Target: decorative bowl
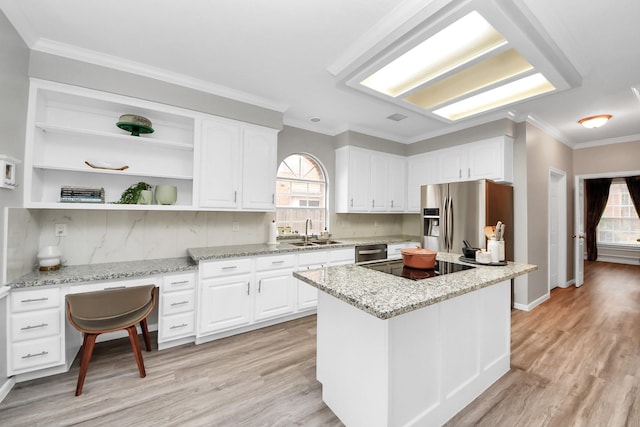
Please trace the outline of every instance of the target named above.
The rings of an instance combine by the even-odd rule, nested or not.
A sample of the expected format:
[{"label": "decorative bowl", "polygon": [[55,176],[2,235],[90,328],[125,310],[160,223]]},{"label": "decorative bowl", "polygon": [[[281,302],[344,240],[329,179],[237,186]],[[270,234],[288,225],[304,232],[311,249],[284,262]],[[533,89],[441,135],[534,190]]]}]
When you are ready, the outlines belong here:
[{"label": "decorative bowl", "polygon": [[124,114],[120,116],[119,120],[116,124],[118,127],[131,133],[132,136],[139,136],[140,134],[153,133],[152,122],[148,119],[142,116],[137,115],[133,114]]},{"label": "decorative bowl", "polygon": [[421,248],[407,248],[401,250],[404,265],[411,268],[422,269],[433,269],[435,265],[436,258],[437,252],[432,250]]},{"label": "decorative bowl", "polygon": [[475,259],[476,255],[476,252],[481,249],[480,248],[466,247],[462,247],[462,250],[464,257],[472,259]]}]

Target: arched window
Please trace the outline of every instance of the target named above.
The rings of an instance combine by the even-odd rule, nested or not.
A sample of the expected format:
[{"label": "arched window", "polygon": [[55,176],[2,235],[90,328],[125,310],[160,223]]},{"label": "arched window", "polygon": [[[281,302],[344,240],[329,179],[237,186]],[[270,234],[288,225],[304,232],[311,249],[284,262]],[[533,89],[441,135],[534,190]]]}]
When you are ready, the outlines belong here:
[{"label": "arched window", "polygon": [[283,160],[278,169],[277,176],[276,211],[276,222],[279,227],[290,227],[290,232],[298,232],[304,235],[306,218],[312,220],[312,230],[309,234],[318,234],[327,227],[327,184],[323,168],[317,160],[307,154],[292,154]]}]

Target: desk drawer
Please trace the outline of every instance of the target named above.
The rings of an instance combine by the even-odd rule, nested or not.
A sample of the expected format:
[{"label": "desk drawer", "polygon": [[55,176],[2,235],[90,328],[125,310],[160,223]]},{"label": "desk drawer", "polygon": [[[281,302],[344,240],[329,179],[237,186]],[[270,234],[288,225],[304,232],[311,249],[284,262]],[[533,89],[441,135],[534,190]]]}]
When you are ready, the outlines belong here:
[{"label": "desk drawer", "polygon": [[163,342],[174,338],[195,335],[195,327],[194,312],[189,312],[187,313],[179,314],[167,317],[162,319],[162,324],[159,333],[159,341]]},{"label": "desk drawer", "polygon": [[59,307],[61,303],[60,296],[60,288],[47,288],[45,289],[36,289],[21,291],[12,291],[10,296],[11,302],[11,309],[12,313],[50,308],[55,308]]},{"label": "desk drawer", "polygon": [[191,273],[187,274],[184,274],[168,276],[164,277],[163,281],[162,290],[163,293],[168,292],[179,291],[191,289],[195,289],[195,273]]},{"label": "desk drawer", "polygon": [[15,374],[25,370],[32,370],[32,368],[37,368],[57,365],[62,363],[61,358],[61,337],[52,337],[15,343],[12,346],[11,368]]},{"label": "desk drawer", "polygon": [[195,291],[186,291],[184,292],[176,292],[162,295],[162,316],[170,315],[187,311],[193,311],[195,307]]},{"label": "desk drawer", "polygon": [[56,335],[60,333],[60,309],[51,309],[49,310],[41,310],[34,312],[15,313],[11,315],[11,340],[13,342],[39,338]]}]

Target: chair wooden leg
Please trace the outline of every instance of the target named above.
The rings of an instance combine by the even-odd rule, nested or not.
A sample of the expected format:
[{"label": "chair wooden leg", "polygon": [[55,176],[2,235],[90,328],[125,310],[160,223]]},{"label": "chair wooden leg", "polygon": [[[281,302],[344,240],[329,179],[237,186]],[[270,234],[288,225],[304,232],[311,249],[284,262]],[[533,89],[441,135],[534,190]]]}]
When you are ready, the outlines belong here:
[{"label": "chair wooden leg", "polygon": [[150,337],[148,329],[147,319],[145,317],[140,323],[141,328],[146,347],[146,351],[150,352],[151,350],[151,344]]},{"label": "chair wooden leg", "polygon": [[136,325],[129,326],[127,329],[134,354],[138,367],[141,379],[142,378],[146,377],[146,373],[142,356],[140,345],[136,328]]},{"label": "chair wooden leg", "polygon": [[84,336],[81,357],[80,370],[78,378],[76,390],[75,395],[78,396],[82,393],[83,386],[88,367],[94,347],[96,339],[98,334],[91,334],[85,333]]}]

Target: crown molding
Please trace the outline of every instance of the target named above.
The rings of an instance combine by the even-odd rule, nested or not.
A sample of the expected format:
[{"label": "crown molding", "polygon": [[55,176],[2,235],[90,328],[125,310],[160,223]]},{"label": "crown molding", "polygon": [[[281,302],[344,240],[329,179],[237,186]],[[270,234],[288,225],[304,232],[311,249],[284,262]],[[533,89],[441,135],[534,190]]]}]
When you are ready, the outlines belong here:
[{"label": "crown molding", "polygon": [[640,142],[640,134],[634,134],[636,135],[631,135],[600,140],[596,140],[577,144],[574,149],[581,149],[594,147],[614,144],[632,142]]},{"label": "crown molding", "polygon": [[532,115],[527,115],[525,121],[530,124],[531,124],[570,148],[575,150],[576,143],[572,141],[563,134],[556,128],[548,123]]},{"label": "crown molding", "polygon": [[41,38],[36,41],[31,48],[36,51],[54,55],[134,74],[189,88],[264,108],[270,109],[282,113],[287,110],[290,106],[253,95],[249,93],[219,85],[178,73],[111,55],[105,54],[71,45]]}]

